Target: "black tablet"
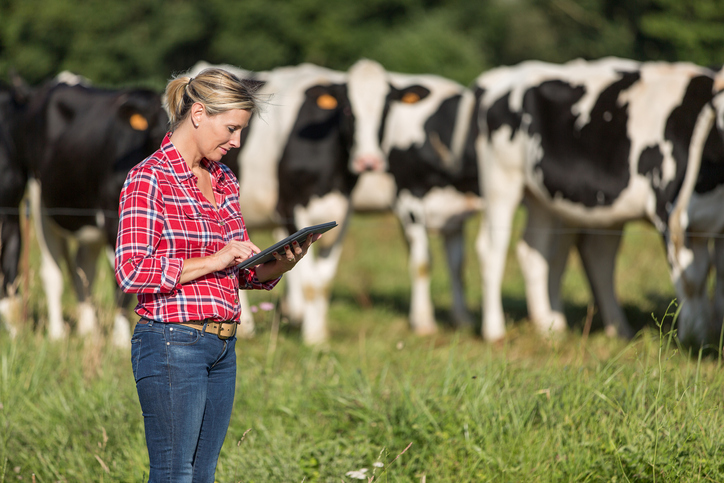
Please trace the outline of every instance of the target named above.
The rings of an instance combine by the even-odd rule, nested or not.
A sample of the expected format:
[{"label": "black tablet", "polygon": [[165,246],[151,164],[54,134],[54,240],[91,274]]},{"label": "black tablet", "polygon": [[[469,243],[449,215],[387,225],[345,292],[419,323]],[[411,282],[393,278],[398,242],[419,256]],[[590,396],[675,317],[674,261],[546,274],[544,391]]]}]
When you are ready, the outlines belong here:
[{"label": "black tablet", "polygon": [[274,259],[273,253],[278,252],[283,253],[285,245],[291,245],[292,241],[297,241],[301,245],[306,239],[309,234],[321,234],[337,226],[336,221],[310,226],[303,228],[286,238],[265,249],[259,253],[245,260],[236,266],[240,269],[249,268],[270,261]]}]

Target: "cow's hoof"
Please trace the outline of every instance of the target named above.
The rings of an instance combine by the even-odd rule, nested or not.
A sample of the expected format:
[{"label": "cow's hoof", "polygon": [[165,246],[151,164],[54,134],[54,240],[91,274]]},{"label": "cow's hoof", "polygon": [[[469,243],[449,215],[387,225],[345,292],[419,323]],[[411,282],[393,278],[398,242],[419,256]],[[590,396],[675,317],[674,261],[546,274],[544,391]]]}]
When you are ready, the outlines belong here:
[{"label": "cow's hoof", "polygon": [[635,335],[633,331],[630,327],[617,327],[613,325],[607,325],[604,330],[607,337],[612,338],[621,338],[627,340],[631,340]]},{"label": "cow's hoof", "polygon": [[427,336],[435,334],[438,332],[437,325],[426,325],[424,326],[419,326],[413,327],[413,331],[415,335],[422,336]]},{"label": "cow's hoof", "polygon": [[534,320],[534,325],[539,333],[548,336],[548,335],[565,333],[568,327],[566,319],[564,315],[560,313],[554,312],[548,316],[539,320]]},{"label": "cow's hoof", "polygon": [[94,307],[89,303],[83,302],[78,304],[78,316],[77,331],[79,335],[83,336],[88,335],[92,335],[98,331],[97,321]]}]

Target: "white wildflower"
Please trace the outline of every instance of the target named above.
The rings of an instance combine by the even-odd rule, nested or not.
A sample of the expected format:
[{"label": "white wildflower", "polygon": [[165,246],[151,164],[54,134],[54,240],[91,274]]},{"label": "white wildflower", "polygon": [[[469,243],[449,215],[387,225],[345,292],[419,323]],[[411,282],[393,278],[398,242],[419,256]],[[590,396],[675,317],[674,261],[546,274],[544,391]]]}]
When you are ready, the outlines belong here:
[{"label": "white wildflower", "polygon": [[363,480],[367,479],[366,475],[365,475],[368,470],[367,468],[362,468],[359,470],[355,470],[347,472],[346,475],[347,476],[354,479]]},{"label": "white wildflower", "polygon": [[377,468],[381,468],[385,466],[384,465],[382,462],[378,461],[374,463],[373,462],[373,466]]}]

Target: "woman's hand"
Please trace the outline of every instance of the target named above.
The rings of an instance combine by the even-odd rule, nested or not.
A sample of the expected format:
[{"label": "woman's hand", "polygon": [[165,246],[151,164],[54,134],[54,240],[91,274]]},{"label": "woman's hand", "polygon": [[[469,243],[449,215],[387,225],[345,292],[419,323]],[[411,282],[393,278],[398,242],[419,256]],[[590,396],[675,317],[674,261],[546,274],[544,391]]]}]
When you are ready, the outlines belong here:
[{"label": "woman's hand", "polygon": [[321,238],[322,234],[309,234],[301,246],[295,241],[290,245],[285,246],[283,252],[273,252],[275,260],[263,264],[256,267],[257,277],[261,282],[277,278],[294,267],[306,254],[311,244]]},{"label": "woman's hand", "polygon": [[184,260],[183,266],[179,282],[182,284],[219,270],[234,266],[261,251],[257,246],[250,241],[240,241],[234,240],[212,255],[204,257],[193,258]]},{"label": "woman's hand", "polygon": [[211,256],[215,261],[215,266],[217,267],[214,271],[220,270],[234,266],[249,258],[257,253],[261,251],[255,244],[250,241],[241,241],[233,240],[224,247]]}]

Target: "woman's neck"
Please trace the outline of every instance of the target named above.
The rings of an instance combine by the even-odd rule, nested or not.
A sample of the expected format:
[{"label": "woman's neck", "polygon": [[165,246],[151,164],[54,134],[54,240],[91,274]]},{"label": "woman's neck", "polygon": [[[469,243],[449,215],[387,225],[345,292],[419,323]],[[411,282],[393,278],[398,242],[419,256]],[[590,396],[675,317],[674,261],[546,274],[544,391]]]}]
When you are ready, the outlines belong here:
[{"label": "woman's neck", "polygon": [[195,132],[190,127],[191,123],[187,120],[171,134],[171,139],[176,149],[177,149],[188,166],[192,171],[201,168],[201,161],[203,158],[198,150],[194,136]]}]

